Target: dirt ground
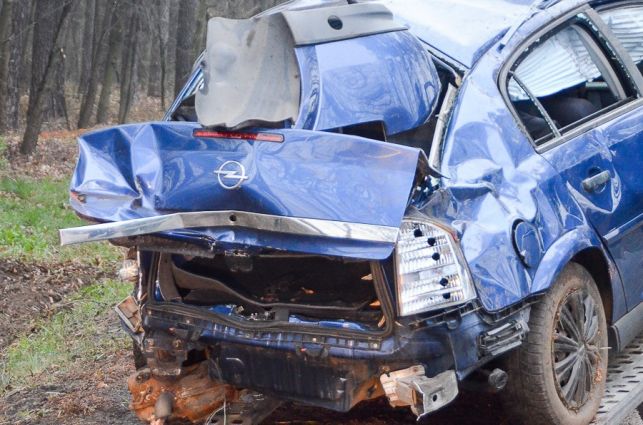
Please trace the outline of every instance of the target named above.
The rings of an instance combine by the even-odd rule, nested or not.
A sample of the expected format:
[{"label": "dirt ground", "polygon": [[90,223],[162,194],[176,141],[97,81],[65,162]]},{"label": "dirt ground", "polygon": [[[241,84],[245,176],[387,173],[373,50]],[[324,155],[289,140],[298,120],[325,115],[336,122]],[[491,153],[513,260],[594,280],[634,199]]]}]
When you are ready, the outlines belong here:
[{"label": "dirt ground", "polygon": [[67,307],[65,296],[73,292],[91,280],[102,277],[100,271],[91,265],[71,261],[53,266],[46,266],[34,264],[29,264],[19,260],[9,259],[1,259],[0,267],[0,351],[10,343],[17,334],[32,330],[36,320],[48,317]]}]

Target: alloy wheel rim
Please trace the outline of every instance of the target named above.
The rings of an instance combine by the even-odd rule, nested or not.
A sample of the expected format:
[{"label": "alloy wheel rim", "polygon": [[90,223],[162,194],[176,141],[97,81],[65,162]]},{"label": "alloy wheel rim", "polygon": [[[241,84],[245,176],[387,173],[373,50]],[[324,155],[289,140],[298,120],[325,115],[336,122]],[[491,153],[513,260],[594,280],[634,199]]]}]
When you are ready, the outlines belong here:
[{"label": "alloy wheel rim", "polygon": [[554,376],[559,396],[565,405],[572,410],[577,410],[585,404],[589,398],[593,389],[601,359],[599,343],[599,317],[597,305],[591,295],[585,289],[579,289],[570,293],[561,304],[558,311],[554,330],[553,347],[552,351]]}]

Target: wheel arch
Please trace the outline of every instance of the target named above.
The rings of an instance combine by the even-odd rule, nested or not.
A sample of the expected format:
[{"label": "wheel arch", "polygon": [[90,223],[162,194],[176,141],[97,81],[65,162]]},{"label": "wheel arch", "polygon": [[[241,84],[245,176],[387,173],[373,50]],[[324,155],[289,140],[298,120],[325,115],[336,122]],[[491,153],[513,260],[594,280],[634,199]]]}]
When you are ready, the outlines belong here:
[{"label": "wheel arch", "polygon": [[572,257],[571,261],[580,265],[586,269],[592,276],[598,288],[602,300],[605,313],[609,325],[613,324],[613,306],[614,302],[613,297],[612,281],[609,270],[609,265],[602,251],[596,247],[590,247],[582,250]]},{"label": "wheel arch", "polygon": [[609,255],[605,250],[599,238],[589,226],[575,228],[563,235],[550,246],[543,256],[534,277],[531,290],[534,294],[548,290],[567,264],[573,262],[581,265],[591,274],[597,285],[602,298],[609,325],[613,323],[627,312],[623,289],[620,277]]}]

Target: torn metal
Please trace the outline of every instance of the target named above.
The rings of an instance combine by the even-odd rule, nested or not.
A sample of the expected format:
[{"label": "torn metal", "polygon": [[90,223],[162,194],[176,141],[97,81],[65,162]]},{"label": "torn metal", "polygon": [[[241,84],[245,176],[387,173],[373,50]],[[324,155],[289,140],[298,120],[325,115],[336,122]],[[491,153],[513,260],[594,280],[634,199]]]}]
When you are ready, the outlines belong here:
[{"label": "torn metal", "polygon": [[380,375],[380,380],[392,407],[410,406],[411,410],[420,418],[427,414],[439,409],[454,400],[458,393],[458,385],[455,372],[451,370],[445,371],[432,378],[425,377],[425,368],[421,364],[409,368]]}]

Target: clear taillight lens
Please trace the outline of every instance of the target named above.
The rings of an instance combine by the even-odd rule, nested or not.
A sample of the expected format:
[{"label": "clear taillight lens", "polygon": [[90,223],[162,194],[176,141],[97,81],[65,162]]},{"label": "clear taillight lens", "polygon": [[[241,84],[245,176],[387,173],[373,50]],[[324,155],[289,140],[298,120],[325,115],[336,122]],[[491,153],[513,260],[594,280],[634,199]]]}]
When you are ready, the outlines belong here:
[{"label": "clear taillight lens", "polygon": [[449,231],[437,224],[422,220],[405,219],[402,224],[396,248],[396,259],[398,310],[401,317],[464,303],[475,298],[476,294],[469,274],[458,246]]}]

